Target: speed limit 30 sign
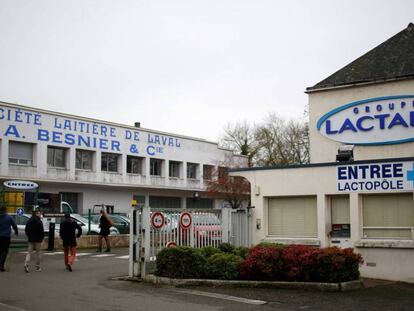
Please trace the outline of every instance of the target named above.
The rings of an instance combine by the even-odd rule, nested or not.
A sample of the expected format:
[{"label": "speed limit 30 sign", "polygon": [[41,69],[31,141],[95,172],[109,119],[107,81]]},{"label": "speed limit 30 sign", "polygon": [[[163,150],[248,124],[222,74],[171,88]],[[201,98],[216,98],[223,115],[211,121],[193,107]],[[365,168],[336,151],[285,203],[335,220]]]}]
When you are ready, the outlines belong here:
[{"label": "speed limit 30 sign", "polygon": [[179,221],[180,225],[183,229],[187,229],[191,227],[192,223],[192,217],[191,213],[187,212],[183,212],[180,216]]},{"label": "speed limit 30 sign", "polygon": [[165,223],[165,218],[163,213],[159,212],[153,212],[151,216],[151,224],[154,229],[161,229],[164,227]]}]

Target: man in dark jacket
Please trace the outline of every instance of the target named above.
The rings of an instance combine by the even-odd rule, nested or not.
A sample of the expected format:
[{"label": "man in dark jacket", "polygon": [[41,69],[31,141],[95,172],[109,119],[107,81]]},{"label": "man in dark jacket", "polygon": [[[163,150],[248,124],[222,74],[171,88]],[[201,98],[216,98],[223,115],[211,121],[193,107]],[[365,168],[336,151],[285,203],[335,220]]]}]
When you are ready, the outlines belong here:
[{"label": "man in dark jacket", "polygon": [[29,265],[32,252],[35,251],[36,257],[36,271],[38,272],[42,271],[40,266],[41,256],[41,244],[43,240],[44,236],[44,230],[42,221],[40,217],[40,212],[37,208],[33,213],[32,217],[27,221],[25,228],[25,232],[28,238],[28,252],[26,256],[25,261],[24,267],[26,272],[29,272]]},{"label": "man in dark jacket", "polygon": [[11,227],[12,227],[16,235],[18,235],[18,230],[17,226],[12,218],[7,213],[4,208],[0,208],[0,272],[4,272],[5,271],[5,267],[4,266],[7,256],[10,244],[11,236]]},{"label": "man in dark jacket", "polygon": [[[63,241],[64,253],[64,262],[67,270],[72,272],[72,266],[76,258],[76,247],[77,245],[76,238],[81,236],[82,232],[82,229],[77,222],[71,219],[70,214],[66,213],[64,219],[60,225],[60,233],[59,231],[60,236]],[[78,232],[76,235],[76,230]]]}]

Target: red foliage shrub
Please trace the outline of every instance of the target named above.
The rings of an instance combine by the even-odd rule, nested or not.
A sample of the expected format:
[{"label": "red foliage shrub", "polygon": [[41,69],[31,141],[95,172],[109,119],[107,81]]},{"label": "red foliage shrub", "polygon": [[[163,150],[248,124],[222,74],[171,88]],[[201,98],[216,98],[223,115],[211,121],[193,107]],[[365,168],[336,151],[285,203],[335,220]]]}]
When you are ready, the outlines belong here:
[{"label": "red foliage shrub", "polygon": [[245,279],[266,280],[293,281],[328,282],[341,282],[359,279],[359,266],[363,261],[361,255],[354,253],[352,249],[341,249],[336,247],[324,248],[318,248],[309,246],[295,245],[281,247],[270,247],[256,246],[250,250],[246,260],[241,263],[240,268],[240,276]]},{"label": "red foliage shrub", "polygon": [[274,247],[267,247],[257,246],[250,249],[247,258],[240,265],[240,276],[242,279],[255,280],[271,280],[280,279],[283,273],[282,248],[276,246]]}]

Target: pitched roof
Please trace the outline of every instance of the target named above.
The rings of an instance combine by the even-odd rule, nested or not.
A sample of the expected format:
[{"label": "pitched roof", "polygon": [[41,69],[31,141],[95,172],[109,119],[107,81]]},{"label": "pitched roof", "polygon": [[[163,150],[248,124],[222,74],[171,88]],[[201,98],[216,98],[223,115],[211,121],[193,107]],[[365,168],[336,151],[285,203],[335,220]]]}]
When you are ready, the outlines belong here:
[{"label": "pitched roof", "polygon": [[328,77],[315,85],[306,89],[307,91],[311,91],[339,86],[343,86],[371,82],[382,82],[389,80],[408,78],[414,77],[414,24],[410,23],[406,28],[392,37]]}]

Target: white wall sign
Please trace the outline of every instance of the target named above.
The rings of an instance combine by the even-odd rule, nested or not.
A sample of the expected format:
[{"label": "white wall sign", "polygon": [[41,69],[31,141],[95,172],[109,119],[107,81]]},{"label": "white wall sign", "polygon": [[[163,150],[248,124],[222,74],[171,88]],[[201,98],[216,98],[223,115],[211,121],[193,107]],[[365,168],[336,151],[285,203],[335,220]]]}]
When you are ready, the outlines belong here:
[{"label": "white wall sign", "polygon": [[6,181],[2,184],[6,187],[14,189],[23,190],[29,190],[38,188],[38,186],[36,183],[28,181],[14,180],[10,180],[12,181]]},{"label": "white wall sign", "polygon": [[389,163],[371,163],[350,165],[338,166],[336,171],[337,175],[337,191],[341,192],[374,191],[389,191],[414,190],[414,162],[391,162]]},{"label": "white wall sign", "polygon": [[396,96],[378,97],[349,103],[334,109],[324,115],[318,120],[317,127],[318,131],[324,136],[330,139],[348,144],[363,145],[380,145],[404,143],[414,141],[414,95],[400,95]]}]

